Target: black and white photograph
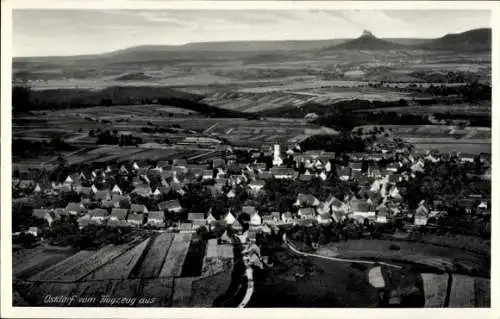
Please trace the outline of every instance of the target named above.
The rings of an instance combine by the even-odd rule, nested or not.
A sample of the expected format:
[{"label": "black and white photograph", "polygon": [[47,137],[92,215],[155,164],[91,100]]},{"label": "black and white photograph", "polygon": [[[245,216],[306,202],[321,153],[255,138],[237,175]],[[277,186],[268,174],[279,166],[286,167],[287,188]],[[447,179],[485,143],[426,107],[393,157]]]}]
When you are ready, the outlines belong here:
[{"label": "black and white photograph", "polygon": [[9,138],[1,141],[11,149],[8,177],[2,161],[2,186],[11,189],[11,198],[2,197],[2,206],[9,202],[10,212],[2,209],[2,224],[8,223],[10,244],[1,248],[11,258],[12,307],[101,308],[491,308],[492,292],[492,155],[492,47],[493,10],[487,6],[468,9],[447,6],[443,9],[407,8],[364,9],[288,7],[223,8],[20,8],[12,10],[11,95],[1,108],[9,112]]}]

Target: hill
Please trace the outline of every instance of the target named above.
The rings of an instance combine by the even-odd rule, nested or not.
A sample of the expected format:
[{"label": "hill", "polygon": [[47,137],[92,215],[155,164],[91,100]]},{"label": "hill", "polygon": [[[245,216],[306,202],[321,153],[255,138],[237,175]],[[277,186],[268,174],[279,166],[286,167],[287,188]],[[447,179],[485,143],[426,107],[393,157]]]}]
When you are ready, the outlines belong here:
[{"label": "hill", "polygon": [[368,50],[372,51],[379,50],[391,50],[402,49],[406,47],[405,45],[398,43],[380,39],[376,37],[370,32],[365,30],[361,36],[355,39],[325,49],[328,50]]},{"label": "hill", "polygon": [[486,51],[491,50],[492,41],[491,34],[491,28],[483,28],[481,29],[477,29],[455,34],[448,34],[440,38],[428,41],[418,46],[420,49],[435,50],[458,51]]}]

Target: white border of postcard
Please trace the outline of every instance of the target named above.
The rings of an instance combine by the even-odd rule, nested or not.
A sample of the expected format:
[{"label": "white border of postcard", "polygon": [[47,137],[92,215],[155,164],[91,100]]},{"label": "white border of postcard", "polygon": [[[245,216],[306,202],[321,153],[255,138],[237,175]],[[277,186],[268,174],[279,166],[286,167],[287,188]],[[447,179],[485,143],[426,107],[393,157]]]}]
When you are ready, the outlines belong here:
[{"label": "white border of postcard", "polygon": [[[493,106],[499,104],[500,92],[499,87],[500,29],[500,2],[492,1],[302,1],[215,1],[111,0],[92,1],[82,0],[2,0],[1,21],[2,82],[1,90],[1,178],[1,240],[1,317],[8,318],[186,318],[211,317],[219,319],[226,318],[325,318],[329,317],[344,318],[430,318],[444,315],[454,319],[465,318],[500,318],[500,277],[500,223],[500,208],[499,197],[492,196],[492,239],[491,308],[483,309],[444,308],[440,309],[353,309],[298,309],[239,309],[181,308],[58,308],[12,307],[11,230],[11,180],[11,84],[12,9],[44,8],[51,9],[205,9],[265,9],[270,10],[337,9],[430,9],[435,10],[448,9],[491,10],[493,35],[492,64]],[[492,112],[492,151],[493,165],[492,194],[499,194],[500,173],[496,168],[500,166],[499,151],[499,136],[500,111],[493,107]]]}]

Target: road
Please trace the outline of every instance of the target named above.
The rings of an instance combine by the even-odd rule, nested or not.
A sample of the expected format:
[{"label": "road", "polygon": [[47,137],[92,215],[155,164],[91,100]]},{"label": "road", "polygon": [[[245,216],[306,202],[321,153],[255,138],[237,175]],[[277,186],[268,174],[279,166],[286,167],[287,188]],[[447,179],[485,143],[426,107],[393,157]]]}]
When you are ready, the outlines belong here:
[{"label": "road", "polygon": [[283,239],[286,244],[290,250],[291,250],[295,253],[303,256],[314,257],[328,260],[336,262],[346,262],[351,263],[368,264],[372,264],[372,265],[376,264],[383,265],[395,268],[401,269],[402,267],[397,265],[383,262],[368,261],[364,260],[354,259],[349,259],[333,257],[329,257],[316,254],[312,253],[308,253],[302,252],[298,250],[289,242],[288,241],[286,237],[286,234],[283,234]]},{"label": "road", "polygon": [[254,292],[254,291],[253,270],[251,266],[247,266],[246,270],[245,275],[247,279],[247,289],[245,294],[242,300],[238,306],[238,308],[243,308],[247,305],[251,298]]}]

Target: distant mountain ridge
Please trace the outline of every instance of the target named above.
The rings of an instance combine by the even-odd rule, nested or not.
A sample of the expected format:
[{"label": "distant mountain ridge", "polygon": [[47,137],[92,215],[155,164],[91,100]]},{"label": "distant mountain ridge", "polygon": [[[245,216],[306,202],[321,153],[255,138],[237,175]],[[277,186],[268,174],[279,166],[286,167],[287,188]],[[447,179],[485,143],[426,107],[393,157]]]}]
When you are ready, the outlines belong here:
[{"label": "distant mountain ridge", "polygon": [[357,38],[335,46],[327,48],[326,50],[385,50],[389,50],[402,49],[408,46],[402,44],[390,41],[380,39],[373,35],[370,31],[364,30],[362,35]]},{"label": "distant mountain ridge", "polygon": [[491,28],[482,28],[455,34],[448,34],[440,38],[432,39],[410,39],[400,38],[388,39],[378,38],[366,29],[360,37],[353,39],[301,40],[265,41],[237,41],[189,43],[182,45],[151,45],[137,46],[111,52],[99,54],[91,54],[76,56],[22,57],[13,58],[13,62],[18,64],[38,62],[49,63],[62,63],[76,61],[85,61],[92,64],[109,63],[155,61],[160,62],[164,61],[187,60],[194,61],[205,59],[224,59],[224,54],[229,57],[233,57],[247,59],[253,55],[272,54],[282,53],[286,54],[301,53],[321,53],[326,51],[343,50],[387,50],[410,49],[464,51],[491,50]]},{"label": "distant mountain ridge", "polygon": [[491,50],[492,42],[492,28],[482,28],[467,31],[465,32],[453,34],[448,34],[440,38],[428,41],[418,46],[423,49],[434,50],[448,50],[471,51]]}]

